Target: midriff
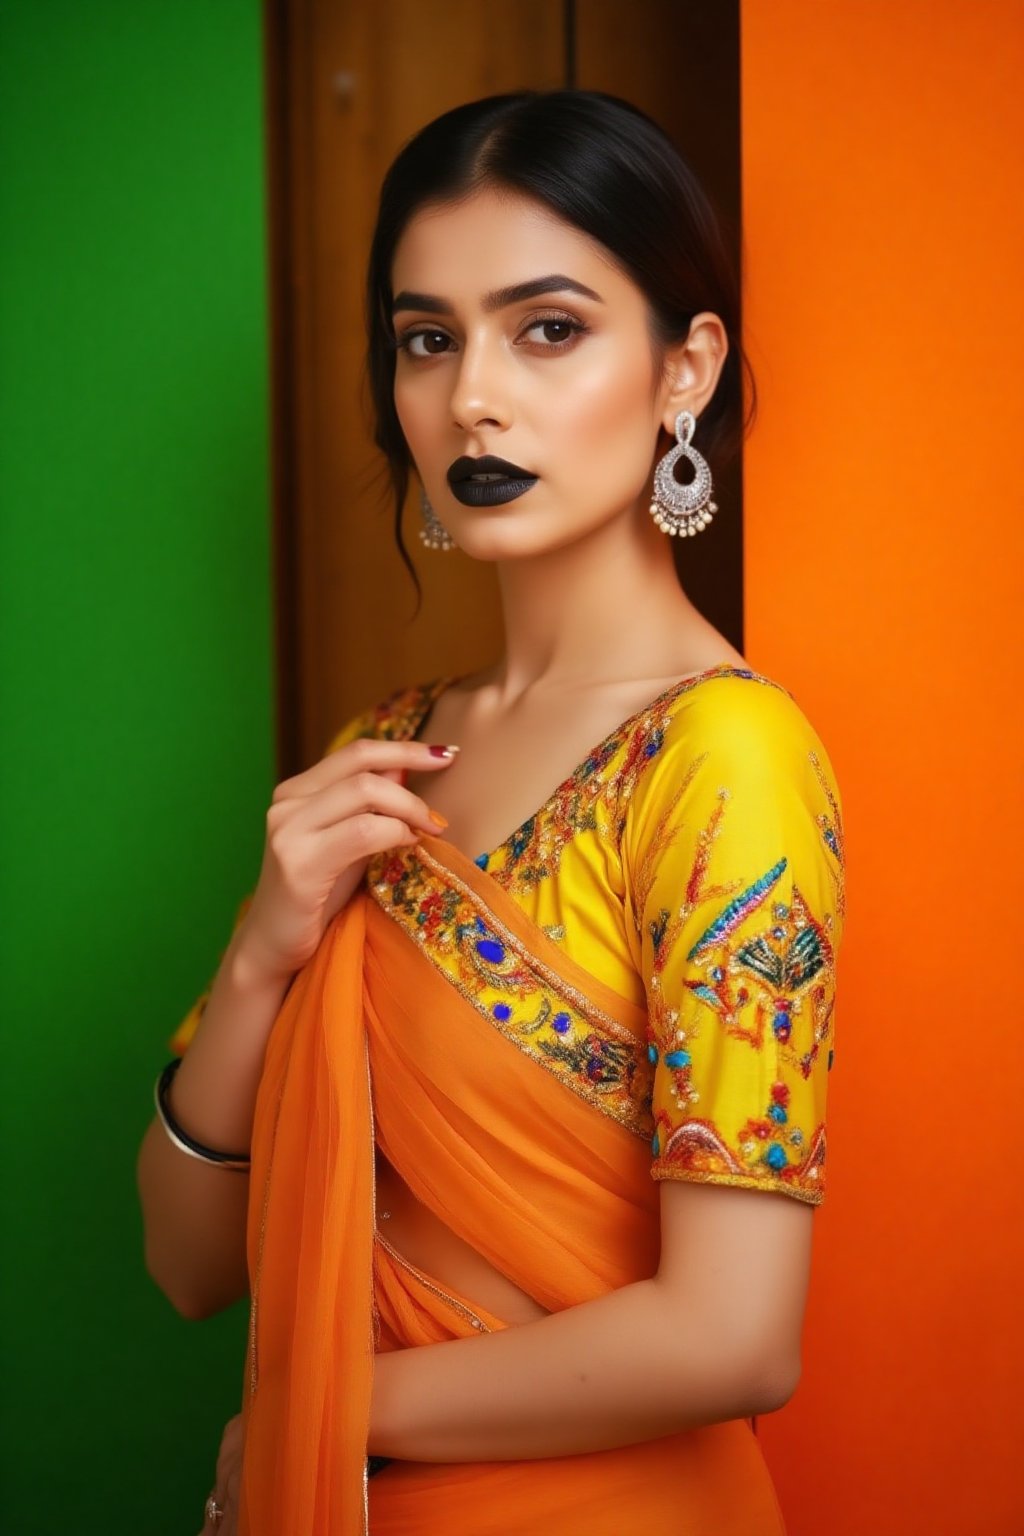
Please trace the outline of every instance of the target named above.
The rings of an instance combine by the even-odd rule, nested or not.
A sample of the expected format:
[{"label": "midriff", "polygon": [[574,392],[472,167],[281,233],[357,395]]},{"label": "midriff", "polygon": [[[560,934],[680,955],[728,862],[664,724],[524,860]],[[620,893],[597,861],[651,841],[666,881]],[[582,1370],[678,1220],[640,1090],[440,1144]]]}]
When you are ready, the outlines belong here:
[{"label": "midriff", "polygon": [[402,1257],[443,1288],[447,1287],[514,1327],[546,1316],[548,1311],[501,1273],[418,1200],[378,1147],[376,1151],[376,1197],[378,1230]]}]

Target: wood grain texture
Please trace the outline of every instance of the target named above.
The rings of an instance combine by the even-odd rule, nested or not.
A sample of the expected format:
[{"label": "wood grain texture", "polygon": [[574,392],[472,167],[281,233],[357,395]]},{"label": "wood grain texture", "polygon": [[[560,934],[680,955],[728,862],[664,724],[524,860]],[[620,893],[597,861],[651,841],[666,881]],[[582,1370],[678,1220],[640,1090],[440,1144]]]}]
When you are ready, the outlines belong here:
[{"label": "wood grain texture", "polygon": [[444,5],[423,5],[416,0],[297,0],[278,11],[276,73],[285,82],[272,135],[281,146],[276,217],[287,231],[274,294],[280,350],[276,358],[278,483],[289,504],[279,507],[278,595],[285,641],[279,705],[282,772],[316,760],[342,721],[399,683],[475,666],[501,645],[495,574],[460,555],[425,551],[419,542],[418,482],[405,513],[405,538],[423,582],[423,605],[414,621],[415,591],[393,541],[391,496],[382,460],[374,448],[363,384],[365,268],[382,177],[401,144],[427,121],[460,102],[505,90],[558,87],[564,79],[563,8],[544,0],[447,0]]}]

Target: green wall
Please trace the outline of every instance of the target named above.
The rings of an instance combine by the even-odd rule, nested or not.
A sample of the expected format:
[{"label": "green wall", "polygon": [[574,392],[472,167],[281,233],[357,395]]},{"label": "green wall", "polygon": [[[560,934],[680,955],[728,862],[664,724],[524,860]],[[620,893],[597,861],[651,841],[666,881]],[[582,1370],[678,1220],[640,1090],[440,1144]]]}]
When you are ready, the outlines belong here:
[{"label": "green wall", "polygon": [[134,1166],[167,1036],[217,963],[240,896],[258,874],[264,812],[273,783],[260,5],[254,0],[6,0],[0,11],[0,910],[4,1086],[0,1124],[3,1178],[0,1400],[0,1527],[5,1533],[198,1532],[224,1420],[239,1408],[245,1309],[199,1324],[181,1319],[145,1274]]}]

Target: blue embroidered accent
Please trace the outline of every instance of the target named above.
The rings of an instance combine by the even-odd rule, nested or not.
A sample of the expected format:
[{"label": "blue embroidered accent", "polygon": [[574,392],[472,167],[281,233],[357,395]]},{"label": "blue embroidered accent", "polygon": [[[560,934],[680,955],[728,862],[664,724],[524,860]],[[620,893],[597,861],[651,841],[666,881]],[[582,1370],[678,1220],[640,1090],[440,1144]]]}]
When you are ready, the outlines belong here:
[{"label": "blue embroidered accent", "polygon": [[772,1027],[776,1038],[785,1043],[791,1034],[791,1020],[788,1012],[780,1011],[773,1016]]},{"label": "blue embroidered accent", "polygon": [[643,755],[646,757],[653,757],[661,748],[664,741],[664,732],[659,728],[654,731],[650,737],[645,743],[643,749]]},{"label": "blue embroidered accent", "polygon": [[532,817],[523,824],[512,836],[509,842],[510,857],[514,860],[518,860],[528,848],[532,840],[535,826],[536,818]]},{"label": "blue embroidered accent", "polygon": [[589,756],[581,766],[581,778],[588,778],[604,767],[618,749],[620,743],[617,737],[601,745],[600,749]]},{"label": "blue embroidered accent", "polygon": [[648,1059],[653,1064],[657,1063],[659,1054],[657,1046],[653,1043],[648,1044]]},{"label": "blue embroidered accent", "polygon": [[778,1170],[787,1166],[788,1160],[784,1149],[779,1142],[773,1142],[764,1155],[763,1160],[774,1169]]},{"label": "blue embroidered accent", "polygon": [[769,1116],[779,1123],[785,1123],[788,1119],[788,1115],[786,1110],[781,1104],[773,1103],[769,1107],[767,1112]]},{"label": "blue embroidered accent", "polygon": [[705,931],[691,949],[687,957],[691,961],[705,949],[721,941],[734,931],[748,914],[758,906],[767,894],[777,883],[787,866],[788,860],[783,856],[775,865],[743,892],[729,903],[724,910]]},{"label": "blue embroidered accent", "polygon": [[807,926],[797,933],[785,958],[785,974],[786,990],[791,991],[804,986],[823,969],[826,961],[820,936],[813,927]]},{"label": "blue embroidered accent", "polygon": [[[737,963],[760,977],[774,989],[794,991],[806,986],[826,965],[826,956],[821,933],[809,922],[797,931],[791,943],[782,954],[776,953],[761,935],[743,943],[736,952]],[[779,1006],[785,1006],[780,999]]]},{"label": "blue embroidered accent", "polygon": [[721,999],[714,990],[703,983],[688,982],[687,984],[696,996],[703,1002],[717,1011],[721,1011],[722,1007]]},{"label": "blue embroidered accent", "polygon": [[657,919],[651,922],[649,926],[652,940],[653,954],[657,959],[668,925],[670,915],[668,909],[662,909]]},{"label": "blue embroidered accent", "polygon": [[474,861],[482,870],[486,871],[489,862],[490,856],[487,852],[477,857]]},{"label": "blue embroidered accent", "polygon": [[691,1065],[691,1056],[685,1051],[676,1050],[666,1054],[664,1058],[665,1064],[671,1068],[676,1069],[680,1069]]},{"label": "blue embroidered accent", "polygon": [[647,1141],[652,1131],[650,1065],[646,1058],[646,1038],[638,1040],[628,1026],[605,1014],[596,1004],[530,955],[520,940],[486,907],[482,898],[424,853],[406,850],[378,855],[369,890],[380,907],[422,942],[422,952],[454,987],[519,1049],[536,1061],[582,1099]]},{"label": "blue embroidered accent", "polygon": [[652,1139],[652,1152],[654,1157],[658,1157],[660,1153],[660,1143],[658,1131],[656,1131]]}]

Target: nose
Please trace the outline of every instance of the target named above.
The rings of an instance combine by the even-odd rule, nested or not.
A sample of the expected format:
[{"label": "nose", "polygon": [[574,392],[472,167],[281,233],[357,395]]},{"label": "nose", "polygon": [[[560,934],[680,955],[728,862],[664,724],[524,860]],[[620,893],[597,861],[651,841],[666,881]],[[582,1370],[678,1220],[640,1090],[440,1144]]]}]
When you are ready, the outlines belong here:
[{"label": "nose", "polygon": [[505,428],[509,420],[509,398],[507,366],[499,339],[478,336],[464,340],[450,401],[453,424],[467,434],[482,426]]}]

